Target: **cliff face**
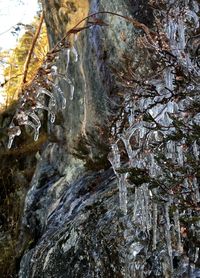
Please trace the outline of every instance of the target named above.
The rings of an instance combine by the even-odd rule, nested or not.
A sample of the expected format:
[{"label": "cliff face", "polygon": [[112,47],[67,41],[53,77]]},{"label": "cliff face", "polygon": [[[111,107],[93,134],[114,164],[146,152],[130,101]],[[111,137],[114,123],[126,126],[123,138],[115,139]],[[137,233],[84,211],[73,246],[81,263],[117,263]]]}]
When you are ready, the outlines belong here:
[{"label": "cliff face", "polygon": [[[169,120],[161,117],[165,108],[171,114],[176,108],[172,98],[168,101],[172,104],[163,109],[170,91],[174,91],[169,70],[163,71],[162,59],[173,59],[176,54],[180,59],[181,53],[170,53],[170,43],[165,37],[160,41],[161,32],[151,31],[155,22],[159,30],[168,4],[150,0],[151,6],[145,1],[111,1],[97,0],[83,1],[82,6],[73,1],[42,1],[51,46],[53,47],[73,24],[72,19],[77,18],[77,22],[83,16],[101,11],[108,11],[121,14],[136,20],[132,23],[120,17],[109,14],[98,14],[95,18],[102,18],[109,26],[92,25],[89,29],[81,31],[77,39],[72,38],[71,47],[61,51],[55,65],[60,75],[56,75],[54,82],[63,90],[67,103],[65,109],[57,113],[55,123],[49,125],[50,140],[42,152],[26,198],[22,220],[20,244],[25,251],[20,261],[19,277],[174,277],[199,277],[199,246],[198,185],[193,179],[192,185],[194,190],[193,203],[182,217],[196,216],[195,223],[191,222],[191,227],[187,226],[184,221],[180,224],[180,215],[183,211],[176,204],[181,202],[177,196],[174,188],[166,188],[162,192],[163,181],[159,180],[159,166],[155,163],[154,152],[155,146],[143,146],[146,138],[157,146],[163,137],[170,135],[162,130],[162,134],[158,133],[158,126],[162,129]],[[160,122],[150,125],[148,132],[143,120],[136,116],[144,116],[146,111],[151,113],[146,123],[158,112]],[[170,32],[177,32],[181,41],[181,21],[176,29],[171,21],[169,25]],[[175,156],[181,151],[174,145],[167,145],[168,152]],[[198,5],[194,0],[196,11],[189,11],[194,24],[196,19],[194,14],[198,9]],[[181,64],[182,75],[188,75],[187,66]],[[182,0],[181,5],[176,7],[178,12],[187,5]],[[148,97],[153,97],[157,107],[154,109]],[[153,15],[152,7],[159,16],[160,24]],[[194,160],[198,160],[198,154],[193,145]],[[169,34],[171,40],[175,44],[176,38]],[[145,92],[143,100],[138,98]],[[112,121],[114,129],[110,130]],[[30,246],[25,248],[29,240]],[[142,121],[143,125],[137,126]]]}]

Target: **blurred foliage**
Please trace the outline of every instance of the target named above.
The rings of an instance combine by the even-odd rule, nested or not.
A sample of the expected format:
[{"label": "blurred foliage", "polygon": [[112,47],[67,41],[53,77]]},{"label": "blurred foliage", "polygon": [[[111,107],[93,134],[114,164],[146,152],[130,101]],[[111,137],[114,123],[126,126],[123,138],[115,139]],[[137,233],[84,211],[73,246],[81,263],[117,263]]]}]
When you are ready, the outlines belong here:
[{"label": "blurred foliage", "polygon": [[[7,107],[13,100],[17,99],[21,89],[21,84],[24,69],[24,65],[36,31],[39,21],[39,17],[34,19],[31,25],[25,25],[25,31],[24,35],[20,38],[18,43],[15,49],[7,51],[2,52],[0,57],[1,61],[6,61],[7,65],[4,70],[4,74],[5,82],[3,87],[3,91],[5,92],[7,97],[6,102]],[[31,81],[36,73],[38,69],[42,64],[48,50],[48,44],[46,27],[44,23],[43,23],[41,31],[36,43],[32,54],[27,77],[27,82]]]},{"label": "blurred foliage", "polygon": [[[16,140],[16,148],[11,150],[4,149],[6,148],[8,137],[6,128],[14,115],[16,109],[18,97],[21,91],[22,81],[25,62],[30,49],[33,42],[33,38],[38,27],[40,18],[36,17],[31,25],[25,25],[25,32],[19,40],[15,49],[7,51],[0,51],[0,63],[4,69],[4,77],[5,81],[1,85],[1,93],[6,95],[6,103],[0,115],[0,157],[1,161],[0,168],[0,251],[0,269],[1,277],[15,277],[10,273],[15,273],[16,269],[17,259],[20,254],[20,248],[17,244],[17,240],[19,236],[19,232],[20,220],[23,208],[23,204],[27,189],[32,178],[40,151],[47,140],[47,134],[43,131],[38,141],[33,143],[32,137],[24,132],[18,141]],[[27,82],[31,82],[46,56],[48,49],[47,32],[44,22],[41,31],[34,48],[28,69]]]}]

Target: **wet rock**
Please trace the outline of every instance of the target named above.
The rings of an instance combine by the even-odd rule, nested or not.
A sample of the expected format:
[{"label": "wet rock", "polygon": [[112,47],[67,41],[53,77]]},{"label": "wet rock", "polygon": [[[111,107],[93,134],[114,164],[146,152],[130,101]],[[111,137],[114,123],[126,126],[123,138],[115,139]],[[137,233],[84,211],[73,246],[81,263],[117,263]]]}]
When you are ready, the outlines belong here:
[{"label": "wet rock", "polygon": [[[154,61],[158,54],[152,46],[152,41],[144,41],[144,31],[148,34],[148,28],[152,28],[154,21],[152,6],[157,10],[158,1],[151,1],[151,7],[144,1],[104,1],[90,0],[88,12],[109,11],[130,16],[145,24],[146,28],[137,28],[120,17],[106,14],[96,15],[110,25],[108,26],[95,26],[81,32],[73,46],[77,50],[60,52],[56,65],[59,72],[70,79],[70,83],[59,77],[55,79],[64,93],[67,101],[66,107],[58,117],[54,125],[49,125],[49,133],[53,140],[44,147],[26,197],[21,228],[21,251],[22,255],[19,266],[19,277],[154,277],[199,277],[199,262],[198,219],[191,225],[187,224],[187,219],[191,219],[192,213],[198,218],[198,210],[178,210],[175,203],[176,199],[163,192],[158,186],[156,179],[150,182],[144,169],[134,171],[128,166],[149,165],[153,177],[160,169],[152,166],[155,160],[146,149],[140,149],[145,136],[149,138],[147,144],[162,142],[164,136],[158,132],[152,135],[148,137],[147,129],[141,122],[135,103],[144,110],[150,102],[143,100],[138,105],[137,98],[131,103],[127,93],[129,86],[135,92],[143,93],[143,86],[151,93],[156,87],[161,95],[166,86],[172,86],[171,73],[167,68],[163,76],[160,72],[155,76],[156,71],[161,69],[161,65]],[[50,43],[52,48],[62,36],[68,21],[60,22],[58,11],[62,1],[43,1]],[[121,137],[104,137],[101,132],[104,125],[109,126],[111,120],[117,123],[116,115],[122,116],[122,129],[116,127]],[[109,169],[100,163],[95,168],[95,162],[100,160],[102,137],[110,152],[108,157],[112,165]],[[79,159],[73,153],[80,136],[84,136],[86,146],[82,146],[81,153],[85,159]],[[126,73],[130,66],[129,61],[131,56],[132,79],[142,77],[135,87],[126,82]],[[169,158],[176,159],[176,143],[167,145]],[[117,82],[116,75],[125,77],[124,87]],[[95,134],[95,144],[88,143],[89,134]],[[167,113],[160,124],[163,125],[171,121]],[[145,76],[152,76],[152,84],[145,82]],[[166,109],[170,109],[178,107],[170,103]],[[163,110],[160,105],[152,114]],[[117,138],[117,142],[112,149],[110,144]],[[89,164],[84,162],[88,155],[91,159]],[[184,160],[178,151],[180,164]],[[118,113],[124,104],[124,109],[122,115]],[[133,122],[137,128],[132,131],[133,126],[128,125]],[[164,187],[168,177],[159,185]],[[129,108],[135,113],[126,115]],[[145,115],[149,122],[151,115]],[[151,36],[155,36],[155,32],[150,32]],[[180,217],[186,217],[185,223]],[[73,83],[74,92],[70,91]],[[132,162],[131,157],[137,157]],[[129,137],[128,131],[133,132]]]}]

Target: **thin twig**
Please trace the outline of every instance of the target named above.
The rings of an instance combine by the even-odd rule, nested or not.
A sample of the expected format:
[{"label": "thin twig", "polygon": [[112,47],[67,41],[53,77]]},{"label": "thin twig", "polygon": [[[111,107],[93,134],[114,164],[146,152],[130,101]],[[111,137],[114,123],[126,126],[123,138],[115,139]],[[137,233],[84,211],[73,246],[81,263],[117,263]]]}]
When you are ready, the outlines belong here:
[{"label": "thin twig", "polygon": [[40,33],[44,17],[44,16],[43,12],[42,12],[39,23],[38,27],[35,34],[30,48],[24,65],[24,70],[23,74],[22,83],[20,87],[21,87],[27,82],[26,77],[27,79],[28,70],[32,54],[36,43]]}]

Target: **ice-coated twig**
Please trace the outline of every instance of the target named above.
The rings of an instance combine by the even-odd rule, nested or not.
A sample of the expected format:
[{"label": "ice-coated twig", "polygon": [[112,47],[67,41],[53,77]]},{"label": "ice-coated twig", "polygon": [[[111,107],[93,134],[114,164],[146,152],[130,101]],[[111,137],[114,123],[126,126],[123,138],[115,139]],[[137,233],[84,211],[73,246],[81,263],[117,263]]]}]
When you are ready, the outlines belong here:
[{"label": "ice-coated twig", "polygon": [[54,106],[56,105],[56,99],[53,93],[48,90],[44,88],[39,88],[37,92],[37,98],[40,94],[44,94],[50,97],[51,101],[51,105]]},{"label": "ice-coated twig", "polygon": [[39,129],[41,127],[41,123],[39,118],[36,114],[35,112],[31,111],[32,112],[28,112],[28,114],[36,123]]},{"label": "ice-coated twig", "polygon": [[55,114],[52,110],[51,107],[48,107],[39,102],[37,102],[35,106],[35,108],[42,109],[46,110],[48,113],[48,115],[52,124],[53,123],[55,122]]},{"label": "ice-coated twig", "polygon": [[24,123],[24,122],[28,121],[28,116],[27,112],[23,111],[24,110],[21,110],[17,111],[17,112],[15,116],[16,119],[19,125],[23,125]]},{"label": "ice-coated twig", "polygon": [[21,122],[20,125],[24,125],[29,126],[35,130],[33,131],[37,131],[38,130],[38,126],[37,126],[32,122],[28,120],[27,121]]},{"label": "ice-coated twig", "polygon": [[38,101],[37,101],[35,105],[35,108],[38,109],[43,109],[47,111],[51,110],[48,108],[50,107],[48,107],[44,105]]}]

